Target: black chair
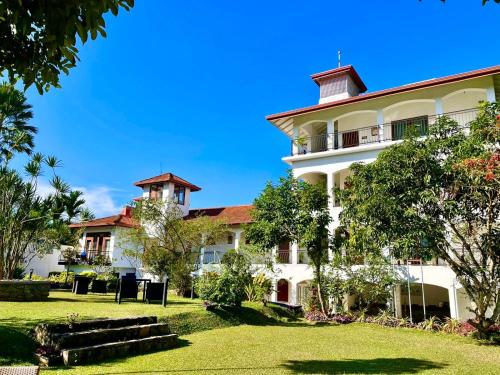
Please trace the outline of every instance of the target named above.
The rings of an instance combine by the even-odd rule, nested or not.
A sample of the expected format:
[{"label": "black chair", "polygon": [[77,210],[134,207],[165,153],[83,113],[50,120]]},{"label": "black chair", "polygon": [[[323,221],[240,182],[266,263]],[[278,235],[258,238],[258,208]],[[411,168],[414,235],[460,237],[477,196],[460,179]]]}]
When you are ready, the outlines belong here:
[{"label": "black chair", "polygon": [[72,291],[75,294],[88,294],[89,286],[90,283],[92,279],[84,276],[75,275]]},{"label": "black chair", "polygon": [[163,282],[149,282],[146,284],[145,299],[149,305],[152,301],[160,301],[165,308],[167,302],[168,282],[168,278]]},{"label": "black chair", "polygon": [[122,277],[119,282],[118,287],[116,290],[115,301],[120,304],[122,299],[133,299],[137,300],[138,290],[138,284],[136,279],[132,278]]},{"label": "black chair", "polygon": [[91,284],[91,288],[90,292],[93,293],[102,293],[106,294],[107,292],[107,281],[105,280],[100,280],[94,279]]}]

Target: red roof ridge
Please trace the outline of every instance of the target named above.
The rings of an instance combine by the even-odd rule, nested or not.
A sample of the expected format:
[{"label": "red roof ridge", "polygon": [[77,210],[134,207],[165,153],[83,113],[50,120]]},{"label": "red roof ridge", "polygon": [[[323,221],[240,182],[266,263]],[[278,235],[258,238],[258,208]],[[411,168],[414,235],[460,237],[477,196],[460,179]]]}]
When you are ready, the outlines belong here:
[{"label": "red roof ridge", "polygon": [[391,95],[413,90],[417,90],[438,85],[486,76],[498,73],[500,73],[500,65],[495,66],[447,76],[410,83],[391,88],[381,90],[369,93],[362,94],[348,98],[326,103],[309,106],[270,115],[266,116],[266,120],[270,121],[279,119],[284,117],[298,115],[305,113],[312,112],[365,100],[374,99],[383,96]]},{"label": "red roof ridge", "polygon": [[328,70],[311,75],[311,79],[313,79],[316,84],[320,85],[318,81],[323,78],[334,75],[338,75],[342,73],[348,73],[351,78],[352,78],[359,88],[360,92],[364,92],[368,89],[364,83],[355,69],[351,64],[344,66]]},{"label": "red roof ridge", "polygon": [[145,185],[150,184],[161,182],[169,182],[171,181],[190,188],[193,192],[202,190],[201,188],[174,174],[170,172],[162,174],[145,179],[135,182],[134,185],[140,187]]},{"label": "red roof ridge", "polygon": [[241,205],[223,206],[212,207],[194,208],[190,208],[190,210],[188,211],[197,210],[195,211],[200,210],[217,209],[221,209],[235,207],[246,207],[255,206],[252,204],[239,204]]}]

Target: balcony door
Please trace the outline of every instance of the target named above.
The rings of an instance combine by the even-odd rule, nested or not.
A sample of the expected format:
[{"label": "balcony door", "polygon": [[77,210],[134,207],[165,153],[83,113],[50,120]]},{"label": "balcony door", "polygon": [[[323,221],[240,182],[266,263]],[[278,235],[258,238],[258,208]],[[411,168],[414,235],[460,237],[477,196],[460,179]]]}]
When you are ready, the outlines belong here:
[{"label": "balcony door", "polygon": [[422,116],[418,117],[406,119],[393,121],[391,123],[392,136],[392,140],[400,140],[404,138],[406,132],[410,129],[416,129],[419,136],[424,136],[428,134],[428,116]]},{"label": "balcony door", "polygon": [[343,132],[342,135],[342,144],[343,148],[346,148],[359,146],[359,133],[356,129],[356,131],[347,132]]}]

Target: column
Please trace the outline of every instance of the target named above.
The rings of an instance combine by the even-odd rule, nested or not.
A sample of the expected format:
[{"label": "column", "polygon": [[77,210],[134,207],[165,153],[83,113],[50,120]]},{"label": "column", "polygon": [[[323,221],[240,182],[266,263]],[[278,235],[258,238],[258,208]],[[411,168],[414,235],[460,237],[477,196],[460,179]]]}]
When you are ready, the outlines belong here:
[{"label": "column", "polygon": [[402,316],[402,312],[401,293],[401,284],[400,286],[399,284],[394,287],[394,310],[396,318],[401,318]]},{"label": "column", "polygon": [[487,101],[491,103],[496,102],[496,98],[495,91],[494,87],[488,87],[486,92],[487,100]]},{"label": "column", "polygon": [[457,295],[456,286],[454,282],[448,289],[449,298],[450,314],[450,318],[457,319],[459,319],[459,316],[457,306]]},{"label": "column", "polygon": [[292,242],[291,245],[290,249],[291,251],[291,264],[298,264],[298,249],[299,247],[297,242]]},{"label": "column", "polygon": [[[329,198],[328,205],[330,217],[332,221],[330,222],[329,227],[329,232],[331,236],[333,236],[335,231],[335,223],[333,222],[334,212],[335,201],[334,186],[335,186],[334,181],[335,174],[330,172],[328,173],[327,174],[327,191]],[[333,255],[332,251],[329,247],[328,254],[328,259],[332,261]]]},{"label": "column", "polygon": [[443,114],[444,113],[443,110],[442,99],[441,97],[437,97],[436,99],[435,97],[435,114],[438,115],[438,116]]},{"label": "column", "polygon": [[292,280],[294,279],[290,279],[289,282],[290,289],[289,292],[289,303],[293,305],[296,305],[297,303],[297,283],[294,283]]},{"label": "column", "polygon": [[271,300],[271,301],[276,302],[277,300],[277,280],[275,279],[273,279],[272,283]]},{"label": "column", "polygon": [[293,129],[293,134],[292,151],[292,155],[298,155],[300,152],[298,144],[297,145],[296,141],[299,137],[299,128],[294,126]]},{"label": "column", "polygon": [[333,150],[334,148],[334,121],[332,120],[328,120],[327,123],[327,150]]},{"label": "column", "polygon": [[241,236],[242,230],[236,230],[232,232],[234,236],[234,249],[237,250],[239,249],[240,245]]},{"label": "column", "polygon": [[378,136],[379,142],[385,141],[384,140],[384,120],[383,111],[382,109],[378,109],[377,112],[377,120],[378,132]]}]

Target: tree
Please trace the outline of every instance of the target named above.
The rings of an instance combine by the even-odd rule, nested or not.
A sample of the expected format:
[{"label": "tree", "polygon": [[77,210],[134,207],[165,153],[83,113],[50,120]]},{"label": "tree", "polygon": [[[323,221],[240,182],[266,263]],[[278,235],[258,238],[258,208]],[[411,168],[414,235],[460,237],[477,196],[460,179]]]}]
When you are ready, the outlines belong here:
[{"label": "tree", "polygon": [[168,201],[144,199],[139,202],[134,203],[133,212],[134,219],[140,226],[130,229],[124,239],[125,255],[130,258],[136,260],[155,276],[162,279],[166,274],[170,278],[180,294],[183,294],[191,288],[191,274],[194,270],[195,261],[199,256],[201,248],[210,245],[226,231],[227,227],[224,222],[212,220],[208,217],[201,217],[185,220],[178,205]]},{"label": "tree", "polygon": [[[8,165],[0,167],[0,279],[14,277],[15,269],[36,255],[42,255],[51,250],[62,245],[73,245],[76,237],[72,236],[67,224],[75,219],[67,210],[67,203],[72,201],[69,197],[71,193],[68,185],[61,180],[55,173],[55,169],[59,164],[56,158],[50,157],[44,157],[37,152],[25,166],[25,171],[29,177],[28,180],[24,180],[16,170],[10,169]],[[49,167],[53,172],[51,184],[55,192],[42,198],[37,192],[38,182],[44,166]],[[79,200],[78,205],[83,205],[83,200]],[[73,204],[72,209],[76,208]]]},{"label": "tree", "polygon": [[106,38],[104,15],[109,12],[116,16],[121,8],[127,11],[134,6],[134,0],[77,0],[53,1],[3,0],[0,4],[0,72],[6,71],[11,83],[15,83],[18,78],[22,79],[26,88],[34,83],[40,94],[48,90],[50,86],[59,87],[59,76],[61,71],[68,75],[70,69],[76,66],[78,59],[77,36],[83,45],[89,37],[94,41],[98,35]]},{"label": "tree", "polygon": [[36,127],[29,125],[29,121],[33,118],[32,107],[26,101],[25,95],[13,86],[3,82],[0,86],[0,165],[4,165],[12,158],[15,153],[23,153],[30,154],[34,146],[33,138],[37,131]]},{"label": "tree", "polygon": [[322,312],[325,313],[324,301],[321,290],[322,276],[322,266],[328,262],[329,237],[328,228],[330,221],[328,206],[328,197],[325,186],[318,184],[314,185],[294,178],[290,171],[286,177],[281,178],[277,186],[269,182],[261,194],[254,202],[255,208],[252,212],[253,222],[246,229],[246,238],[252,243],[256,245],[259,252],[268,253],[282,242],[289,241],[296,242],[306,249],[314,269],[314,279],[318,294]]},{"label": "tree", "polygon": [[[453,120],[443,116],[438,118],[426,139],[418,138],[416,134],[410,134],[403,142],[380,153],[376,161],[368,165],[358,164],[352,166],[353,175],[347,181],[348,189],[336,191],[344,209],[341,215],[341,222],[349,229],[351,246],[370,251],[387,247],[395,258],[439,257],[446,260],[475,306],[472,310],[477,318],[473,324],[483,336],[498,319],[500,312],[500,229],[499,225],[500,203],[500,128],[496,123],[500,108],[499,104],[483,104],[476,119],[470,123],[469,135]],[[493,310],[491,316],[487,317],[489,307]]]}]

